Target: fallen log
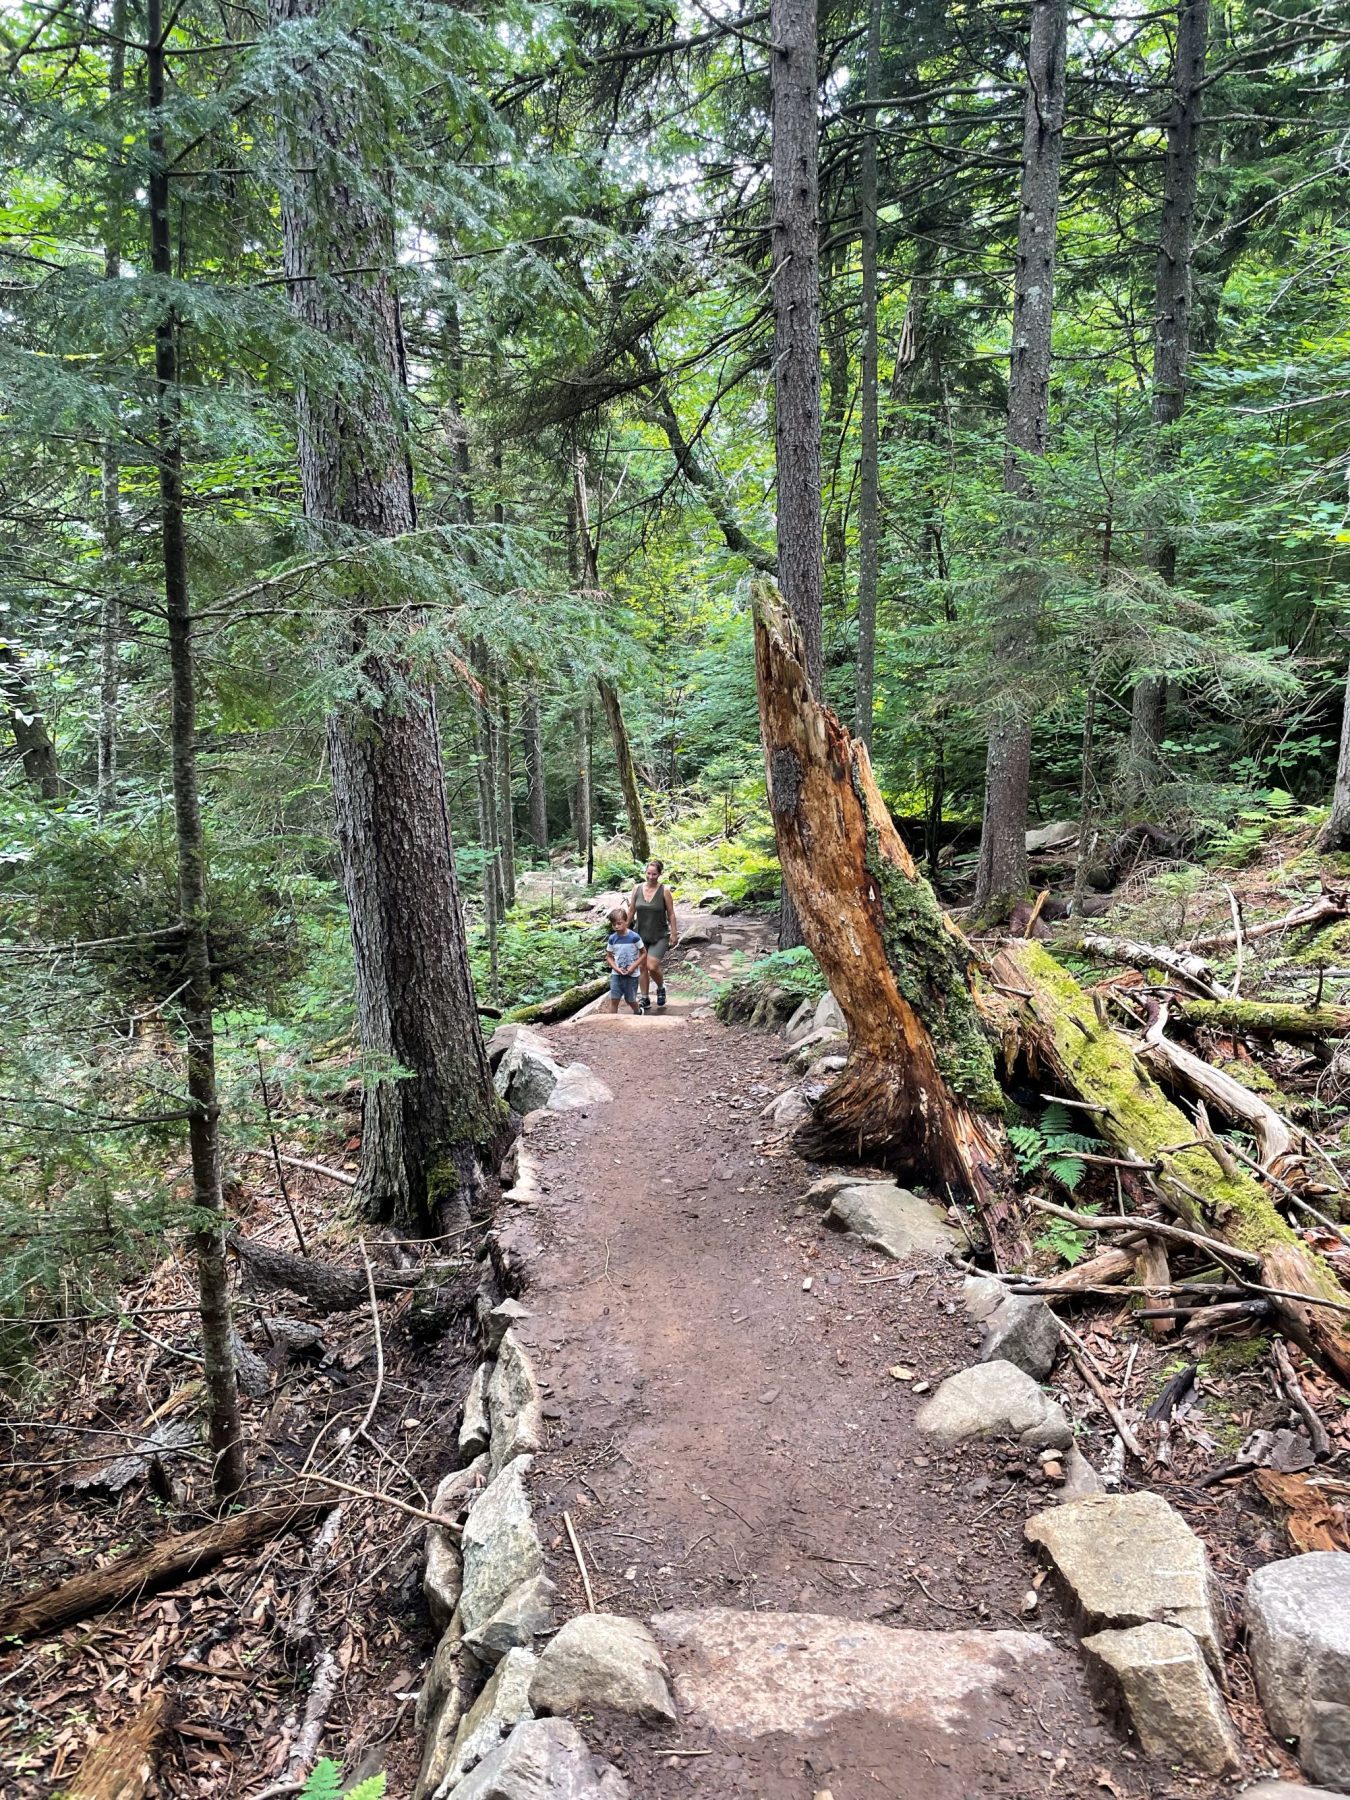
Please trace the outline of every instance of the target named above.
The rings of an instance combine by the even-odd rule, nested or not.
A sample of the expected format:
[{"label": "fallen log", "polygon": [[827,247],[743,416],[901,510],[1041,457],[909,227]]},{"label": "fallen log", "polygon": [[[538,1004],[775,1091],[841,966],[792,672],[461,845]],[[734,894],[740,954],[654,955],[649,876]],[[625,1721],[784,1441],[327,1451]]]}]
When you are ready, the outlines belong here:
[{"label": "fallen log", "polygon": [[1216,1001],[1226,998],[1224,991],[1214,979],[1208,964],[1200,957],[1166,946],[1156,946],[1133,940],[1113,938],[1087,932],[1082,939],[1082,947],[1088,954],[1141,970],[1156,968],[1163,969],[1205,997]]},{"label": "fallen log", "polygon": [[1134,1258],[1125,1251],[1112,1249],[1078,1263],[1069,1269],[1046,1280],[1041,1286],[1041,1291],[1057,1294],[1066,1294],[1089,1291],[1093,1288],[1123,1282],[1133,1274],[1135,1267]]},{"label": "fallen log", "polygon": [[[1258,1259],[1261,1289],[1271,1298],[1288,1334],[1350,1384],[1350,1304],[1332,1269],[1293,1233],[1258,1180],[1240,1170],[1226,1174],[1204,1146],[1196,1143],[1193,1123],[1164,1095],[1126,1037],[1101,1023],[1089,997],[1040,945],[1021,941],[1004,943],[994,962],[995,978],[1028,991],[1029,997],[1018,1002],[1020,1052],[1035,1074],[1049,1072],[1063,1089],[1092,1108],[1096,1131],[1123,1153],[1160,1166],[1147,1179],[1171,1211],[1227,1246],[1231,1260]],[[1150,1221],[1144,1228],[1159,1236],[1170,1237],[1175,1229]]]},{"label": "fallen log", "polygon": [[[285,1289],[302,1295],[324,1313],[354,1310],[367,1302],[368,1292],[365,1272],[337,1268],[311,1256],[303,1257],[250,1239],[236,1228],[226,1239],[248,1276],[266,1289]],[[382,1297],[394,1296],[416,1285],[421,1272],[382,1270],[374,1275],[376,1293]]]},{"label": "fallen log", "polygon": [[100,1569],[86,1571],[54,1586],[21,1595],[0,1606],[0,1638],[27,1638],[58,1629],[90,1615],[106,1611],[171,1582],[186,1578],[220,1561],[316,1519],[334,1503],[329,1499],[294,1501],[251,1509],[194,1531],[166,1538],[146,1551],[130,1554]]},{"label": "fallen log", "polygon": [[172,1708],[169,1694],[162,1690],[152,1693],[129,1722],[99,1735],[71,1783],[62,1790],[66,1800],[142,1800],[155,1772],[157,1746],[170,1719]]},{"label": "fallen log", "polygon": [[1213,1027],[1233,1034],[1301,1041],[1350,1035],[1350,1007],[1227,999],[1217,1001],[1187,1000],[1177,1019],[1187,1027]]},{"label": "fallen log", "polygon": [[556,1023],[572,1016],[582,1008],[608,991],[609,977],[605,975],[588,982],[576,985],[555,996],[542,1001],[513,1008],[504,1013],[503,1022],[546,1025]]},{"label": "fallen log", "polygon": [[[1247,941],[1289,930],[1324,924],[1350,916],[1350,896],[1344,891],[1328,890],[1308,901],[1301,902],[1280,918],[1243,926],[1243,936]],[[1181,948],[1188,951],[1225,948],[1236,944],[1236,930],[1220,930],[1190,940]]]},{"label": "fallen log", "polygon": [[821,1160],[873,1160],[906,1175],[974,1194],[993,1236],[1022,1239],[1010,1207],[1010,1159],[999,1123],[1003,1103],[990,1044],[968,980],[972,952],[942,912],[895,828],[872,774],[867,750],[813,694],[805,672],[798,635],[773,582],[761,576],[752,582],[758,696],[769,796],[783,877],[809,945],[845,1015],[849,1032],[848,1062],[796,1135],[802,1151]]}]

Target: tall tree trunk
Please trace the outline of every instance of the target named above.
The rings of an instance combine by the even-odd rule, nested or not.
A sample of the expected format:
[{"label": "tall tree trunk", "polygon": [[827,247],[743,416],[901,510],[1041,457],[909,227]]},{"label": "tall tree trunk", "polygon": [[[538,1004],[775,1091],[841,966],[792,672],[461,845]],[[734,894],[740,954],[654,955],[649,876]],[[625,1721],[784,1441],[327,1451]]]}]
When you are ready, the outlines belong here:
[{"label": "tall tree trunk", "polygon": [[497,736],[498,807],[500,852],[504,907],[509,910],[516,905],[515,863],[515,837],[512,750],[512,724],[509,676],[504,665],[499,668]]},{"label": "tall tree trunk", "polygon": [[[1065,104],[1067,0],[1032,0],[1025,104],[1018,239],[1016,257],[1004,489],[1015,505],[1026,505],[1035,493],[1027,461],[1044,455],[1048,432],[1056,238]],[[996,625],[997,688],[1002,696],[988,739],[983,823],[974,901],[977,916],[1004,918],[1028,887],[1025,839],[1029,795],[1032,709],[1028,691],[1042,583],[1033,565],[1035,545],[1024,526],[1014,523],[1007,542],[1008,569],[1000,587]]]},{"label": "tall tree trunk", "polygon": [[[1209,0],[1181,0],[1177,8],[1177,37],[1167,129],[1163,204],[1156,269],[1152,408],[1157,463],[1165,468],[1175,460],[1175,446],[1166,434],[1182,417],[1191,347],[1193,238],[1200,169],[1200,145],[1209,21]],[[1137,682],[1132,699],[1130,745],[1131,780],[1137,791],[1148,789],[1162,774],[1159,752],[1166,730],[1167,677],[1149,674]],[[1176,581],[1176,539],[1164,532],[1153,546],[1151,561],[1160,579],[1169,587]]]},{"label": "tall tree trunk", "polygon": [[854,721],[854,734],[871,751],[875,679],[876,614],[879,560],[878,271],[879,244],[877,143],[875,106],[880,96],[881,0],[869,0],[864,93],[867,104],[859,174],[859,198],[861,221],[859,534]]},{"label": "tall tree trunk", "polygon": [[1333,793],[1331,813],[1322,838],[1322,847],[1329,851],[1338,852],[1350,851],[1350,671],[1348,669],[1340,738],[1338,762]]},{"label": "tall tree trunk", "polygon": [[589,746],[589,713],[587,704],[582,700],[574,709],[574,733],[573,825],[578,856],[583,865],[589,866],[592,852],[591,782]]},{"label": "tall tree trunk", "polygon": [[[101,459],[102,560],[100,622],[100,668],[97,749],[96,801],[99,817],[105,817],[116,797],[118,725],[122,623],[120,549],[123,535],[120,502],[120,449],[116,435],[110,431],[103,444]],[[119,281],[122,260],[125,166],[121,130],[125,76],[126,0],[114,0],[111,16],[108,72],[109,114],[111,130],[104,233],[104,279],[109,282]]]},{"label": "tall tree trunk", "polygon": [[[619,694],[615,687],[602,677],[597,676],[597,685],[610,731],[619,780],[629,825],[630,840],[635,858],[644,864],[651,856],[650,837],[641,798],[636,769]],[[579,452],[574,461],[575,515],[582,576],[586,585],[598,594],[600,586],[596,547],[591,531],[584,460]]]},{"label": "tall tree trunk", "polygon": [[479,837],[483,858],[482,886],[485,921],[493,945],[504,911],[501,857],[497,823],[496,766],[497,751],[493,709],[491,668],[488,652],[482,640],[474,640],[470,647],[470,660],[481,687],[474,700],[476,745],[475,776]]},{"label": "tall tree trunk", "polygon": [[758,694],[771,808],[785,876],[797,897],[803,932],[845,1014],[849,1030],[849,1064],[823,1097],[797,1140],[810,1155],[879,1161],[912,1178],[950,1184],[981,1199],[993,1229],[1008,1216],[1007,1152],[995,1119],[1003,1106],[991,1051],[967,981],[968,949],[946,920],[900,838],[874,780],[867,751],[816,698],[806,675],[801,641],[771,581],[752,582]]},{"label": "tall tree trunk", "polygon": [[[463,1222],[469,1208],[490,1196],[510,1126],[494,1091],[478,1021],[450,831],[433,694],[357,606],[341,649],[382,700],[378,707],[344,701],[329,718],[329,736],[339,848],[355,948],[358,1017],[364,1051],[408,1071],[404,1080],[372,1080],[365,1101],[360,1192],[370,1212],[406,1231],[441,1232]],[[398,298],[390,275],[397,265],[391,210],[379,192],[352,189],[349,166],[370,167],[385,124],[375,95],[360,83],[324,83],[324,63],[310,61],[282,129],[287,171],[281,199],[286,271],[295,314],[315,337],[344,347],[332,381],[315,374],[299,391],[300,464],[306,516],[320,533],[395,539],[415,526],[412,472],[398,397],[407,381]],[[299,33],[320,13],[320,0],[271,0],[273,25]]]},{"label": "tall tree trunk", "polygon": [[[818,166],[819,96],[816,0],[770,0],[772,150],[771,154],[777,554],[783,596],[800,633],[807,679],[814,694],[823,694],[820,343],[818,240]],[[779,948],[792,948],[803,941],[789,870],[783,865]]]},{"label": "tall tree trunk", "polygon": [[[188,978],[181,997],[187,1029],[186,1075],[193,1202],[199,1221],[194,1232],[214,1494],[223,1502],[233,1497],[244,1483],[245,1464],[235,1371],[224,1234],[208,921],[207,865],[197,780],[194,654],[187,567],[178,358],[179,317],[168,305],[156,325],[154,345],[155,419],[162,562],[171,673],[172,776],[182,952]],[[162,0],[146,0],[150,270],[166,287],[173,279],[168,162],[165,145],[166,53]]]},{"label": "tall tree trunk", "polygon": [[60,770],[57,749],[42,715],[38,699],[25,670],[21,652],[11,643],[0,640],[0,703],[7,713],[9,725],[25,776],[44,801],[55,801],[62,797],[66,789]]},{"label": "tall tree trunk", "polygon": [[522,729],[524,758],[529,792],[529,839],[536,849],[546,853],[549,840],[544,758],[540,703],[537,694],[531,691],[526,694],[523,707]]},{"label": "tall tree trunk", "polygon": [[828,497],[823,516],[823,599],[840,617],[845,606],[847,582],[847,542],[846,525],[850,480],[844,465],[851,397],[850,350],[847,307],[835,303],[835,294],[846,285],[849,258],[842,247],[828,259],[823,288],[829,299],[828,309],[829,325],[823,332],[825,372],[823,434],[824,453],[828,460],[828,475],[822,479]]}]

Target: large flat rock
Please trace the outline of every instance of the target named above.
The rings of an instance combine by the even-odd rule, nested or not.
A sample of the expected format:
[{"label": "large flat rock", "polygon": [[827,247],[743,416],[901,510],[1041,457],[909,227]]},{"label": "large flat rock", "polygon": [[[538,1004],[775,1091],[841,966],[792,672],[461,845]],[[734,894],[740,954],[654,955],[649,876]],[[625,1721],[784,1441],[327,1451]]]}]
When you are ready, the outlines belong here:
[{"label": "large flat rock", "polygon": [[866,1244],[899,1261],[913,1255],[950,1255],[960,1238],[940,1207],[891,1182],[862,1182],[840,1187],[833,1195],[824,1216],[826,1224],[860,1237]]},{"label": "large flat rock", "polygon": [[1204,1545],[1181,1517],[1158,1493],[1089,1495],[1036,1514],[1025,1525],[1026,1538],[1045,1549],[1091,1629],[1120,1629],[1152,1622],[1175,1626],[1191,1634],[1214,1669],[1221,1667],[1220,1604]]},{"label": "large flat rock", "polygon": [[1063,1655],[1037,1634],[1008,1631],[927,1632],[886,1627],[820,1615],[713,1609],[659,1614],[649,1622],[669,1662],[680,1716],[734,1736],[754,1738],[777,1732],[808,1734],[820,1731],[845,1714],[868,1710],[890,1720],[959,1731],[973,1704],[1006,1684],[1011,1672],[1032,1663],[1051,1666]]},{"label": "large flat rock", "polygon": [[1298,1740],[1299,1760],[1304,1771],[1325,1785],[1350,1787],[1350,1552],[1312,1552],[1262,1566],[1249,1578],[1244,1603],[1250,1653],[1259,1692],[1273,1731],[1280,1737]]}]

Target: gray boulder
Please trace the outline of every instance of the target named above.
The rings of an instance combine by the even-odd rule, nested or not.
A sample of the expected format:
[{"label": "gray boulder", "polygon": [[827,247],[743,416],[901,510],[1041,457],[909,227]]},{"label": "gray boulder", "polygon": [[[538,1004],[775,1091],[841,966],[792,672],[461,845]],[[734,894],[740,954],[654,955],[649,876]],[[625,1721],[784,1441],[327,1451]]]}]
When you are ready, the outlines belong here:
[{"label": "gray boulder", "polygon": [[811,1105],[800,1088],[794,1087],[777,1096],[763,1108],[761,1115],[775,1134],[785,1135],[809,1118],[812,1110]]},{"label": "gray boulder", "polygon": [[828,1030],[847,1032],[847,1022],[839,1003],[831,992],[826,992],[816,1004],[813,1017],[813,1029],[817,1031]]},{"label": "gray boulder", "polygon": [[1007,1362],[995,1361],[974,1366],[948,1378],[918,1413],[915,1421],[921,1431],[947,1444],[974,1437],[1012,1435],[1028,1446],[1068,1447],[1072,1440],[1071,1428],[1061,1408],[1024,1371]]},{"label": "gray boulder", "polygon": [[546,1040],[527,1028],[518,1026],[508,1048],[498,1063],[494,1077],[495,1090],[517,1112],[524,1115],[546,1105],[555,1090],[562,1072],[551,1054]]},{"label": "gray boulder", "polygon": [[489,1351],[495,1355],[506,1332],[532,1315],[516,1298],[508,1297],[488,1311],[485,1322],[486,1343]]},{"label": "gray boulder", "polygon": [[531,1362],[513,1331],[508,1328],[502,1335],[495,1364],[486,1388],[486,1407],[490,1425],[490,1468],[493,1477],[518,1456],[535,1454],[543,1445],[542,1402]]},{"label": "gray boulder", "polygon": [[462,1644],[459,1622],[456,1618],[443,1634],[416,1702],[414,1720],[423,1740],[419,1773],[412,1792],[412,1800],[428,1800],[440,1785],[451,1758],[463,1711],[459,1686]]},{"label": "gray boulder", "polygon": [[[434,1622],[443,1630],[447,1627],[459,1603],[462,1589],[462,1560],[456,1530],[430,1524],[427,1528],[423,1577],[423,1592]],[[446,1476],[436,1489],[431,1510],[450,1520],[458,1520],[486,1484],[488,1477],[488,1457],[481,1452],[471,1464]]]},{"label": "gray boulder", "polygon": [[1082,1498],[1094,1494],[1104,1493],[1106,1489],[1102,1478],[1090,1461],[1079,1451],[1076,1445],[1071,1445],[1065,1454],[1064,1463],[1064,1481],[1058,1496],[1061,1502]]},{"label": "gray boulder", "polygon": [[985,1323],[1008,1297],[1008,1291],[1003,1282],[993,1276],[967,1276],[962,1285],[962,1302],[965,1310],[973,1322]]},{"label": "gray boulder", "polygon": [[568,1713],[589,1706],[603,1706],[635,1715],[650,1723],[675,1722],[676,1714],[665,1663],[651,1633],[639,1621],[616,1614],[582,1614],[568,1621],[543,1651],[530,1690],[530,1703],[537,1712]]},{"label": "gray boulder", "polygon": [[1244,1602],[1248,1646],[1260,1696],[1273,1732],[1283,1739],[1297,1739],[1300,1765],[1315,1781],[1334,1786],[1350,1786],[1350,1552],[1313,1552],[1265,1565],[1249,1577]]},{"label": "gray boulder", "polygon": [[1154,1622],[1175,1626],[1189,1633],[1199,1644],[1212,1668],[1221,1668],[1221,1604],[1203,1543],[1161,1495],[1147,1492],[1092,1495],[1037,1513],[1024,1526],[1027,1540],[1044,1548],[1091,1629],[1108,1630]]},{"label": "gray boulder", "polygon": [[[531,1459],[520,1456],[497,1475],[471,1506],[462,1533],[463,1580],[460,1603],[465,1639],[475,1652],[502,1644],[498,1654],[515,1643],[528,1643],[529,1637],[489,1630],[515,1594],[543,1576],[544,1557],[523,1480]],[[518,1617],[519,1608],[507,1620]]]},{"label": "gray boulder", "polygon": [[491,1664],[514,1648],[531,1646],[536,1638],[552,1630],[555,1622],[556,1587],[544,1574],[538,1573],[514,1588],[493,1614],[465,1635],[465,1646],[482,1662]]},{"label": "gray boulder", "polygon": [[450,1754],[434,1794],[436,1800],[444,1800],[465,1776],[495,1750],[516,1725],[534,1717],[528,1698],[537,1658],[527,1649],[514,1648],[506,1652],[471,1708],[460,1721]]},{"label": "gray boulder", "polygon": [[980,1361],[985,1362],[1000,1360],[1010,1362],[1038,1380],[1049,1376],[1060,1341],[1060,1324],[1048,1305],[1041,1299],[1029,1295],[1007,1294],[987,1319],[980,1349]]},{"label": "gray boulder", "polygon": [[808,999],[804,999],[789,1018],[784,1029],[788,1045],[798,1045],[814,1032],[814,1020],[815,1004]]},{"label": "gray boulder", "polygon": [[564,1719],[530,1720],[516,1726],[509,1738],[479,1764],[455,1790],[455,1800],[630,1800],[629,1785],[612,1766],[592,1754],[577,1729]]},{"label": "gray boulder", "polygon": [[491,1431],[486,1403],[487,1365],[481,1363],[475,1371],[465,1398],[463,1416],[458,1438],[458,1447],[462,1460],[472,1460],[488,1447]]},{"label": "gray boulder", "polygon": [[1350,1795],[1321,1788],[1312,1788],[1300,1784],[1278,1780],[1262,1781],[1243,1791],[1235,1800],[1350,1800]]},{"label": "gray boulder", "polygon": [[1169,1762],[1181,1762],[1217,1775],[1240,1767],[1239,1746],[1216,1682],[1194,1637],[1179,1627],[1152,1622],[1120,1630],[1107,1630],[1084,1639],[1082,1647],[1099,1684],[1113,1692],[1123,1707],[1144,1751]]},{"label": "gray boulder", "polygon": [[726,898],[723,890],[713,887],[700,896],[696,905],[701,909],[711,910]]},{"label": "gray boulder", "polygon": [[942,1209],[893,1182],[866,1182],[841,1188],[830,1199],[825,1215],[825,1224],[855,1234],[872,1247],[897,1260],[913,1255],[951,1255],[958,1242],[958,1233],[948,1221]]}]

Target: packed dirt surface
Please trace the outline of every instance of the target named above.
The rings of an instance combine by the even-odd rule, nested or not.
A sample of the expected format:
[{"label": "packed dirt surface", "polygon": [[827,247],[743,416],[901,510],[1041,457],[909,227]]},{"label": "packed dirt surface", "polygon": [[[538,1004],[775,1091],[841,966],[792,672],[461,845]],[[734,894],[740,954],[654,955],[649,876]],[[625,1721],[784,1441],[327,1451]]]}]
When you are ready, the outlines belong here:
[{"label": "packed dirt surface", "polygon": [[813,1614],[929,1631],[1036,1630],[1064,1649],[1051,1668],[1015,1668],[949,1732],[855,1711],[820,1732],[741,1737],[698,1725],[650,1729],[621,1718],[596,1718],[590,1735],[647,1796],[734,1795],[862,1800],[879,1795],[932,1797],[1195,1793],[1124,1747],[1089,1702],[1072,1636],[1021,1541],[1024,1517],[1049,1501],[1033,1454],[1008,1444],[937,1450],[913,1425],[925,1391],[969,1361],[978,1338],[959,1307],[960,1274],[945,1266],[898,1266],[847,1237],[825,1232],[801,1196],[819,1171],[767,1141],[761,1108],[786,1085],[780,1036],[719,1025],[689,979],[671,978],[671,1008],[645,1018],[587,1014],[548,1033],[560,1061],[584,1060],[616,1097],[583,1113],[535,1115],[527,1142],[539,1165],[537,1201],[519,1226],[536,1239],[522,1336],[537,1355],[551,1440],[534,1468],[536,1500],[565,1617],[587,1605],[562,1514],[568,1513],[590,1574],[596,1608],[644,1617],[707,1607]]}]

